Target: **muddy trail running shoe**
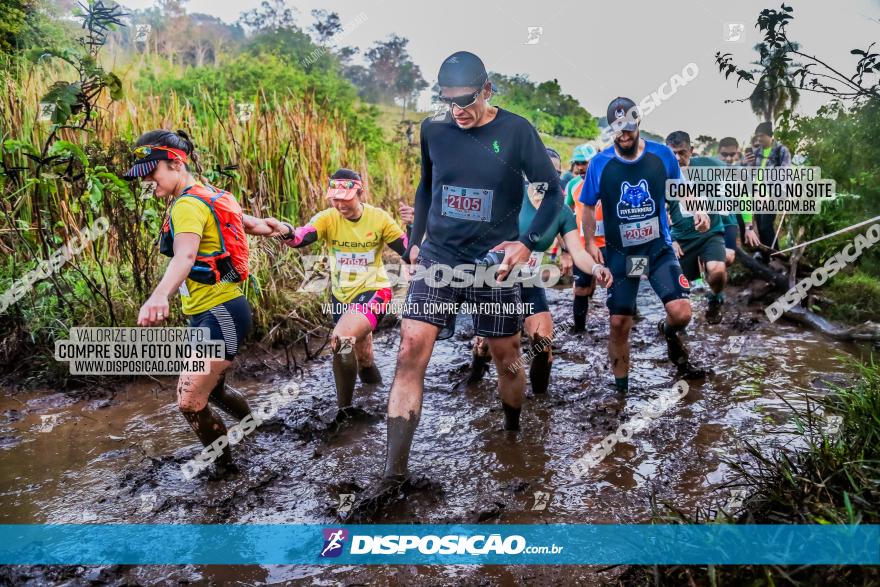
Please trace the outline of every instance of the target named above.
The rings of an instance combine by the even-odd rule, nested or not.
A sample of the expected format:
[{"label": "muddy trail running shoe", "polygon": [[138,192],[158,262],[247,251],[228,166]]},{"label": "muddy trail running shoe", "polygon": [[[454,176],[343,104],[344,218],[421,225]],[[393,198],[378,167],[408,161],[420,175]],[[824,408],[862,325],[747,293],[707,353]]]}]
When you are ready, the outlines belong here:
[{"label": "muddy trail running shoe", "polygon": [[723,300],[720,299],[714,296],[710,296],[708,300],[708,306],[705,315],[706,322],[710,324],[719,324],[722,320],[722,316]]},{"label": "muddy trail running shoe", "polygon": [[705,377],[705,370],[690,363],[688,352],[682,340],[679,332],[667,333],[666,320],[662,319],[658,324],[658,331],[666,340],[669,360],[675,365],[677,371],[676,376],[683,379],[688,380],[700,379]]}]

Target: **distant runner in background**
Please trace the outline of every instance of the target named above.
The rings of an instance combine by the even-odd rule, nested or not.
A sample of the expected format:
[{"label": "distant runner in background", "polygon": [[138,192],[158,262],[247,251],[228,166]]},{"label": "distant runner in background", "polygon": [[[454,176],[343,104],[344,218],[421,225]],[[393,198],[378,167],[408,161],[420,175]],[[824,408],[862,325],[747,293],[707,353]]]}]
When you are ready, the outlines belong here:
[{"label": "distant runner in background", "polygon": [[[728,267],[734,263],[737,244],[737,236],[742,222],[740,214],[734,213],[727,215],[722,215],[722,223],[724,227],[724,235],[726,259],[726,264]],[[741,163],[741,153],[737,139],[733,137],[725,137],[720,140],[718,149],[719,159],[729,166],[739,166]]]},{"label": "distant runner in background", "polygon": [[[544,286],[527,282],[522,284],[522,299],[525,306],[524,332],[532,344],[528,356],[529,377],[533,393],[540,395],[546,393],[549,386],[552,361],[552,345],[554,333],[554,326]],[[541,271],[547,247],[559,238],[581,273],[593,276],[604,287],[610,287],[612,280],[610,271],[586,252],[578,233],[576,220],[572,211],[563,205],[558,222],[553,225],[543,234],[526,267],[522,268],[523,278],[535,281],[531,276],[536,276]],[[527,183],[524,188],[523,205],[519,216],[520,230],[524,232],[530,227],[535,214],[543,199],[546,187],[535,183]],[[482,378],[488,367],[491,358],[485,338],[477,337],[474,342],[472,366],[467,382],[471,384]],[[525,369],[525,363],[520,366]]]},{"label": "distant runner in background", "polygon": [[[561,244],[561,238],[558,238],[550,251],[550,261],[555,263],[558,257],[563,275],[567,275],[571,272],[573,265],[571,255],[565,251],[565,247]],[[561,157],[555,149],[547,147],[545,149],[556,171],[559,178],[560,185],[560,189],[564,191],[565,185],[562,181],[561,177],[562,173],[561,162]]]},{"label": "distant runner in background", "polygon": [[583,145],[578,145],[573,150],[570,160],[570,169],[562,175],[561,182],[563,186],[567,186],[570,181],[577,176],[582,177],[585,175],[587,166],[587,159],[582,150]]},{"label": "distant runner in background", "polygon": [[[583,180],[589,167],[589,162],[597,153],[596,147],[588,144],[578,146],[572,157],[585,166],[577,168],[583,172],[574,176],[568,183],[565,189],[566,195],[566,204],[574,210],[578,228],[578,234],[582,244],[586,246],[582,224],[583,206],[579,199],[583,186]],[[573,320],[572,333],[581,333],[585,331],[590,301],[595,289],[592,275],[586,273],[575,267],[573,271],[574,275],[573,298]],[[601,202],[598,202],[595,210],[596,226],[594,241],[600,252],[597,262],[604,263],[605,236]]]},{"label": "distant runner in background", "polygon": [[[771,122],[762,122],[755,129],[755,141],[758,145],[746,154],[744,159],[745,165],[762,168],[773,167],[786,167],[791,165],[791,154],[788,148],[773,139],[773,131]],[[769,248],[760,250],[760,255],[765,263],[769,262],[770,254],[768,249],[776,249],[774,224],[777,214],[756,214],[755,222],[760,243]],[[743,215],[747,230],[752,222],[752,215]]]},{"label": "distant runner in background", "polygon": [[[701,265],[705,266],[705,278],[710,290],[707,294],[708,306],[705,316],[707,323],[716,324],[721,322],[721,310],[724,299],[723,291],[727,281],[726,258],[722,215],[712,214],[707,215],[710,221],[708,230],[698,231],[695,223],[706,214],[693,214],[686,212],[678,200],[670,200],[667,204],[670,217],[673,245],[684,275],[692,282],[701,276]],[[686,131],[676,131],[667,136],[666,143],[677,158],[680,168],[695,167],[723,167],[725,162],[709,157],[694,157],[690,136]]]}]

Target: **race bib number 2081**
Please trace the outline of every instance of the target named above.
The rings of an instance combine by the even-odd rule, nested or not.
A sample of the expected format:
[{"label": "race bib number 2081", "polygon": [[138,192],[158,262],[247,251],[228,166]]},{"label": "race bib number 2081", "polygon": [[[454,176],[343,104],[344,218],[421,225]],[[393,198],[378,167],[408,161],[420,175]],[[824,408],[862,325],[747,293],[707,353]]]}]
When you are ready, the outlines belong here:
[{"label": "race bib number 2081", "polygon": [[493,195],[493,190],[465,188],[446,185],[442,185],[442,215],[447,217],[486,222],[490,220]]}]

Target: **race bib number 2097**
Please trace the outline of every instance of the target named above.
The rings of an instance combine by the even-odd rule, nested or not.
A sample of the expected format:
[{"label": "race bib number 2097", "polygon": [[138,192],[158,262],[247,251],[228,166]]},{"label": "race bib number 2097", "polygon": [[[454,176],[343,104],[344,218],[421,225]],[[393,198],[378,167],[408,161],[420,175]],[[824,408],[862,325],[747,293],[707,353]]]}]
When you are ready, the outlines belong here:
[{"label": "race bib number 2097", "polygon": [[442,215],[447,217],[486,222],[490,220],[493,195],[493,190],[466,188],[446,185],[442,185]]}]

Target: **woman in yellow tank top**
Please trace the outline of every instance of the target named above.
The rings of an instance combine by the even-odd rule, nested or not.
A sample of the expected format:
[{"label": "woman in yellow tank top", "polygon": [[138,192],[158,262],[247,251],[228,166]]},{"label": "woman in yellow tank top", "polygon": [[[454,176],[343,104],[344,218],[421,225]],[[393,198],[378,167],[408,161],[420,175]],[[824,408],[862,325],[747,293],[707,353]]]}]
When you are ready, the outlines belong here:
[{"label": "woman in yellow tank top", "polygon": [[[209,400],[240,422],[252,413],[247,401],[241,393],[225,385],[225,374],[251,326],[251,309],[238,284],[247,274],[247,241],[243,233],[274,237],[278,234],[266,221],[242,214],[232,195],[197,181],[190,171],[190,164],[198,164],[193,143],[183,131],[156,130],[145,133],[137,140],[134,151],[135,164],[123,177],[155,183],[155,196],[166,200],[171,207],[161,236],[162,252],[172,257],[162,278],[139,312],[138,326],[157,326],[169,317],[169,297],[176,291],[180,291],[184,314],[190,316],[190,327],[209,327],[212,340],[224,340],[225,360],[211,361],[209,373],[180,373],[177,388],[177,402],[180,410],[205,447],[197,460],[200,468],[215,461],[220,470],[234,470],[224,422],[209,406]],[[223,226],[218,226],[220,214],[225,214]]]}]

